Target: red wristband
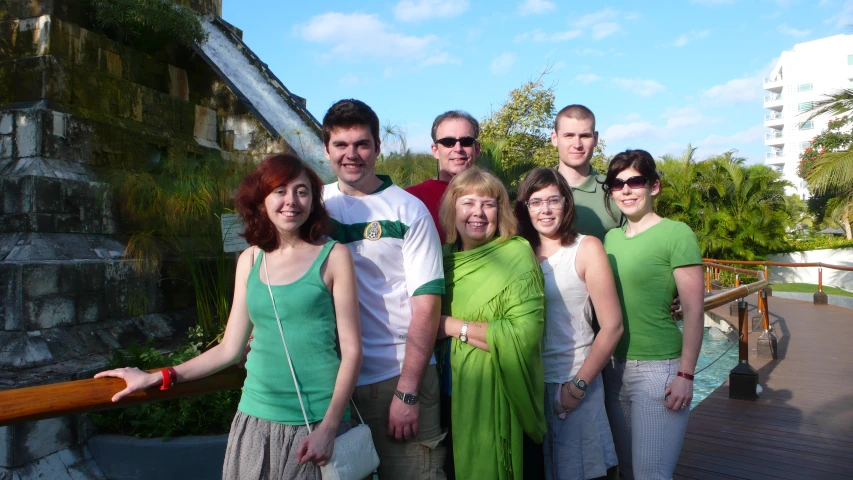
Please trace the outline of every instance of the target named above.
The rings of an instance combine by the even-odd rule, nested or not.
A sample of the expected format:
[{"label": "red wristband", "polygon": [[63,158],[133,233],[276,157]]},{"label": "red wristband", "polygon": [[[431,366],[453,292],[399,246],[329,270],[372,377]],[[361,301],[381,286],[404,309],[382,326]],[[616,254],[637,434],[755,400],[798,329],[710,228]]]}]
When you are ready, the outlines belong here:
[{"label": "red wristband", "polygon": [[176,372],[174,368],[175,367],[166,367],[169,372],[172,385],[173,386],[178,383],[177,373]]},{"label": "red wristband", "polygon": [[676,376],[684,378],[690,381],[692,381],[694,380],[694,376],[693,374],[689,374],[679,371]]},{"label": "red wristband", "polygon": [[162,383],[159,390],[168,390],[172,388],[173,384],[171,378],[170,372],[169,372],[168,368],[164,368],[160,370],[163,378]]}]

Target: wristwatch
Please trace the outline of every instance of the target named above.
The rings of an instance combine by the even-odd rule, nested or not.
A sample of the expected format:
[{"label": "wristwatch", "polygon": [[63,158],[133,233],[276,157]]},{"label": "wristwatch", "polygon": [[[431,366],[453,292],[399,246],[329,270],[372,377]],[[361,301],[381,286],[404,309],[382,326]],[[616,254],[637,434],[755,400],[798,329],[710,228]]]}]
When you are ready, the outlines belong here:
[{"label": "wristwatch", "polygon": [[468,336],[467,334],[469,322],[463,322],[460,332],[459,340],[464,343],[468,343]]},{"label": "wristwatch", "polygon": [[416,394],[408,393],[404,393],[398,390],[395,390],[395,396],[401,400],[406,404],[410,405],[414,405],[418,403],[419,398]]},{"label": "wristwatch", "polygon": [[583,392],[586,392],[588,384],[584,380],[580,379],[577,376],[572,379],[572,382],[577,388]]}]

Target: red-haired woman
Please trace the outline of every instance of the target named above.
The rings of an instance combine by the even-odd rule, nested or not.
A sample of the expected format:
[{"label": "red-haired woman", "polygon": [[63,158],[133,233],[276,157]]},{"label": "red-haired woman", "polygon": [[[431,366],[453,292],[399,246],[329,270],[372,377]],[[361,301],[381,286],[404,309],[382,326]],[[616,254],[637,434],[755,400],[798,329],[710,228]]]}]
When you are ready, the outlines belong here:
[{"label": "red-haired woman", "polygon": [[[242,182],[235,201],[246,224],[244,237],[251,246],[238,257],[233,304],[222,342],[193,359],[157,374],[128,368],[100,372],[95,376],[124,378],[128,386],[113,397],[113,402],[136,391],[202,378],[237,363],[254,328],[254,339],[246,364],[247,376],[238,410],[231,427],[223,470],[223,479],[277,478],[320,479],[320,468],[333,454],[334,439],[349,417],[347,405],[355,385],[362,358],[356,286],[352,257],[348,249],[323,238],[330,221],[322,201],[322,184],[318,176],[296,156],[281,154],[268,157]],[[284,349],[282,336],[286,339],[308,421],[312,423],[312,433],[308,432]]]}]

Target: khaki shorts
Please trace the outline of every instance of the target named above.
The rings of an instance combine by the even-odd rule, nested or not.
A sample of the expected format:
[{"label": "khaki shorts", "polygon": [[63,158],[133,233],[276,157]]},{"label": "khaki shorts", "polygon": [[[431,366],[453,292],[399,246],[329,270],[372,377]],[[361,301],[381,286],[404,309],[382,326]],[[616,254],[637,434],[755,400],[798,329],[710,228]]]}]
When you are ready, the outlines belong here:
[{"label": "khaki shorts", "polygon": [[[399,376],[378,383],[356,387],[353,398],[365,422],[369,425],[380,461],[378,472],[380,479],[446,479],[443,469],[446,453],[446,449],[442,441],[445,435],[440,425],[439,388],[438,376],[435,365],[429,365],[425,371],[419,390],[419,434],[417,438],[399,442],[387,434],[390,405],[397,387]],[[351,423],[358,424],[358,416],[353,413]]]}]

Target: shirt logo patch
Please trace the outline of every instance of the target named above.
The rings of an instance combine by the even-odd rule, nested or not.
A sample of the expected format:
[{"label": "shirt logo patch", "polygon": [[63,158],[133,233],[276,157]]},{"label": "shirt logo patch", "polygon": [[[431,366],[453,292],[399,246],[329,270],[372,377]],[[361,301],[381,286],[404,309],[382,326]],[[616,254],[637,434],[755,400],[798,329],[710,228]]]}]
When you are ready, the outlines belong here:
[{"label": "shirt logo patch", "polygon": [[373,221],[366,227],[364,233],[364,237],[366,240],[375,241],[380,239],[382,235],[382,229],[381,224],[377,221]]}]

